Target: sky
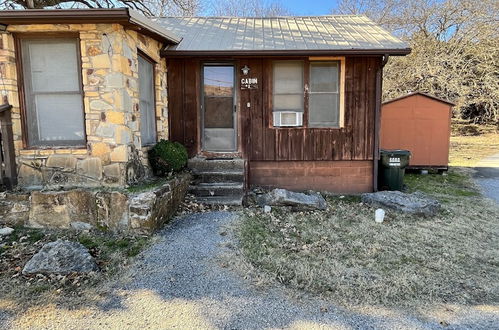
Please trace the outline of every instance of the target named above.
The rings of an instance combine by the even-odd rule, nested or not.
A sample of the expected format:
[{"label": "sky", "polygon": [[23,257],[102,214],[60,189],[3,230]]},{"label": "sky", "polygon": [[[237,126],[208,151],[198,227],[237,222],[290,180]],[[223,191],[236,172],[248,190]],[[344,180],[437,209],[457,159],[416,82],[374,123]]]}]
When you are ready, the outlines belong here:
[{"label": "sky", "polygon": [[336,7],[336,0],[282,0],[281,3],[287,8],[295,15],[323,15],[330,14],[332,8]]}]

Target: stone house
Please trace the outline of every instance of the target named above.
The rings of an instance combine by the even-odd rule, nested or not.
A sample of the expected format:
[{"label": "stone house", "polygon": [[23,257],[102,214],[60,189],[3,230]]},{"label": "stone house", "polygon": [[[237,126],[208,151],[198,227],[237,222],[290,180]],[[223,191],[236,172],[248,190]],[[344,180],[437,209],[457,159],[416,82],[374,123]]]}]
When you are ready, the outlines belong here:
[{"label": "stone house", "polygon": [[179,38],[147,19],[127,9],[107,9],[103,10],[50,10],[0,11],[0,80],[3,100],[11,105],[14,150],[16,159],[19,186],[27,188],[94,187],[108,186],[121,187],[139,181],[148,175],[146,151],[157,139],[168,139],[167,89],[166,62],[159,52],[168,44],[178,42]]},{"label": "stone house", "polygon": [[147,149],[159,139],[178,141],[187,147],[196,179],[192,190],[205,202],[240,203],[245,190],[251,186],[277,186],[297,190],[309,189],[356,193],[376,190],[382,79],[382,69],[389,56],[403,56],[411,51],[406,44],[363,16],[278,17],[272,18],[186,18],[178,17],[147,19],[128,9],[94,9],[90,10],[40,10],[0,12],[0,76],[5,98],[12,106],[13,137],[19,185],[23,187],[122,187],[141,180],[150,174],[146,155]]}]

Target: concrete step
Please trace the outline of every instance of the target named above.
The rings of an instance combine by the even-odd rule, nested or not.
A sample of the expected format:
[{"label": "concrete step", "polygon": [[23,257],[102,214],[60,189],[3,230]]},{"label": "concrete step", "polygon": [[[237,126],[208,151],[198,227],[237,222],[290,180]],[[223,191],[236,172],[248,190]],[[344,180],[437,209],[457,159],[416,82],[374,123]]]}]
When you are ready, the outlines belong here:
[{"label": "concrete step", "polygon": [[216,171],[220,172],[225,171],[231,171],[240,170],[244,171],[245,165],[245,160],[238,158],[214,159],[196,157],[188,160],[188,167],[195,172],[201,172]]},{"label": "concrete step", "polygon": [[197,202],[205,204],[216,205],[226,205],[237,206],[241,206],[243,202],[243,197],[242,195],[240,196],[216,196],[202,197],[198,197],[196,198]]},{"label": "concrete step", "polygon": [[201,172],[193,171],[194,177],[194,184],[207,183],[240,183],[244,182],[244,170],[232,170],[230,171],[207,171]]},{"label": "concrete step", "polygon": [[200,183],[189,187],[190,192],[197,197],[222,196],[238,196],[244,194],[244,188],[242,183],[234,183],[228,182],[222,183],[216,182],[218,183]]}]

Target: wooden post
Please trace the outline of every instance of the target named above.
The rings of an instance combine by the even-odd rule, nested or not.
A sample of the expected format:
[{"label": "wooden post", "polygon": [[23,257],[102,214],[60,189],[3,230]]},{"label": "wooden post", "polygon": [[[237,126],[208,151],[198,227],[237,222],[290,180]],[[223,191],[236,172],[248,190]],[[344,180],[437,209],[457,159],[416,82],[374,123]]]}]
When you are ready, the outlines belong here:
[{"label": "wooden post", "polygon": [[4,186],[8,189],[12,189],[17,183],[17,175],[16,166],[15,151],[14,146],[12,125],[11,110],[12,106],[8,104],[3,104],[5,105],[0,105],[0,126],[3,149],[4,156],[5,174],[3,181]]},{"label": "wooden post", "polygon": [[378,68],[376,72],[376,95],[375,112],[374,125],[375,135],[374,140],[373,163],[373,191],[378,191],[378,175],[379,151],[380,148],[379,143],[381,121],[381,117],[382,89],[383,69],[389,59],[389,55],[384,55]]}]

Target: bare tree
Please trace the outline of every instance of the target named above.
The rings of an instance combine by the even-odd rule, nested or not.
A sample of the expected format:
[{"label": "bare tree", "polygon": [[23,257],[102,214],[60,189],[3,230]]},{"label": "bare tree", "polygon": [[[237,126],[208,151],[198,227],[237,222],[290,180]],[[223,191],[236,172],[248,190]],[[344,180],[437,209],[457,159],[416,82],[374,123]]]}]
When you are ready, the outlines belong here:
[{"label": "bare tree", "polygon": [[158,14],[157,9],[175,8],[181,14],[193,13],[195,6],[200,1],[196,0],[0,0],[0,8],[7,9],[33,9],[56,8],[107,8],[128,7],[139,11],[148,16],[155,16]]},{"label": "bare tree", "polygon": [[215,0],[208,9],[208,14],[215,16],[237,16],[242,17],[246,16],[261,17],[266,17],[290,15],[290,11],[279,1],[249,0]]},{"label": "bare tree", "polygon": [[345,14],[364,14],[383,26],[392,31],[408,42],[413,50],[411,54],[405,57],[392,58],[385,68],[384,91],[384,98],[391,98],[413,91],[424,91],[454,101],[457,105],[458,116],[478,121],[495,120],[499,123],[499,34],[499,2],[495,0],[483,0],[478,3],[472,0],[341,0],[337,12]]},{"label": "bare tree", "polygon": [[144,0],[148,8],[153,12],[155,16],[161,17],[162,16],[192,16],[199,15],[203,8],[203,4],[201,0],[179,0],[175,1],[169,0]]}]

